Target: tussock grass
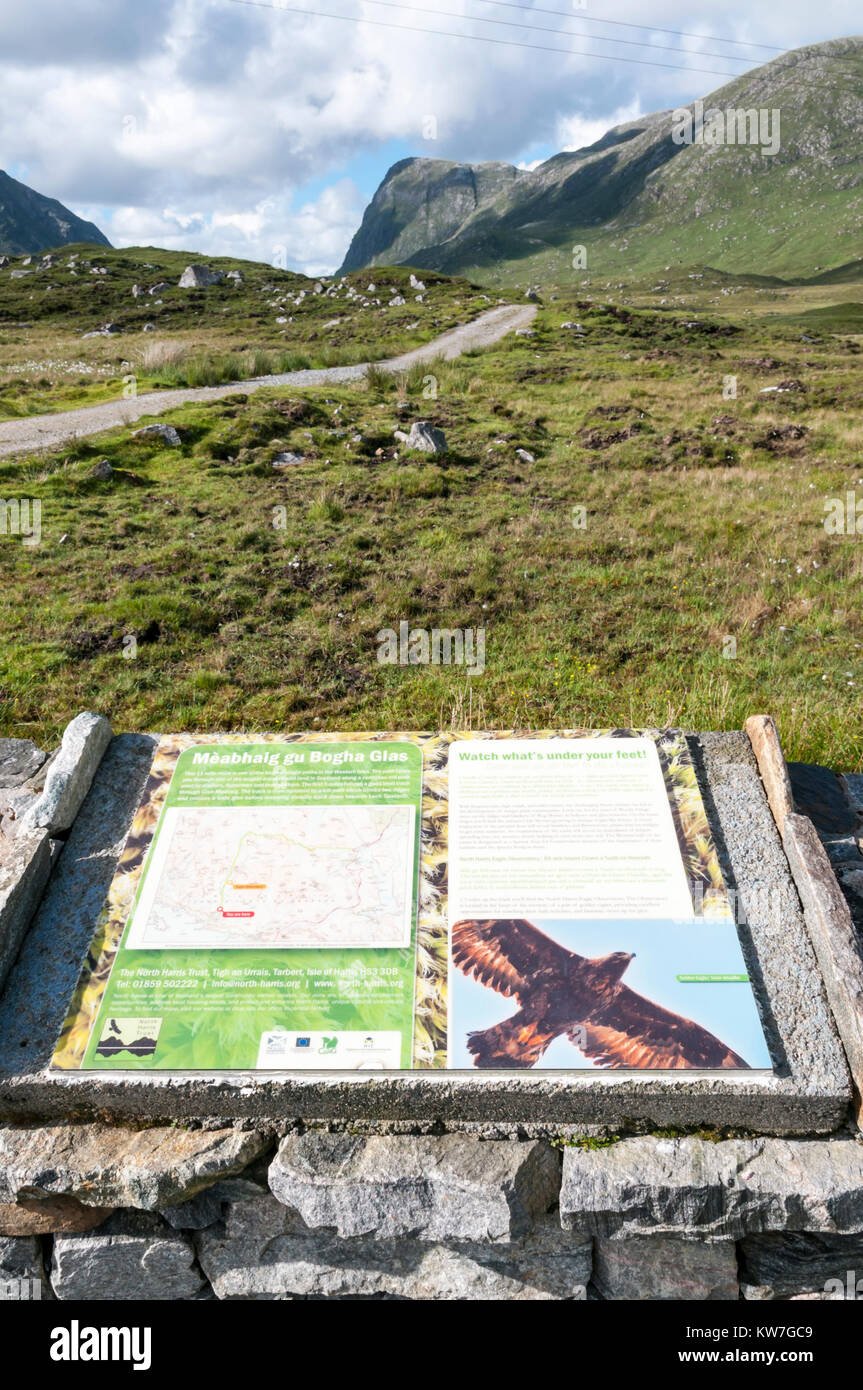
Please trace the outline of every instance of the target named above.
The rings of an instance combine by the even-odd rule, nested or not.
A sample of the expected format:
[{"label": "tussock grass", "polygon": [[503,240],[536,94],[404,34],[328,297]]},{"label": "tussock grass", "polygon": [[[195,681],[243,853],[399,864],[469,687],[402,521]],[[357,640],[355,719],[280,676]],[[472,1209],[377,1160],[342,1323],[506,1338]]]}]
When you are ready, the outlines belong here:
[{"label": "tussock grass", "polygon": [[[863,539],[824,532],[824,499],[863,489],[853,423],[863,412],[857,343],[833,334],[802,344],[797,329],[725,306],[725,323],[742,331],[710,337],[684,329],[691,312],[636,310],[630,324],[563,292],[539,314],[535,339],[510,339],[478,357],[311,390],[270,388],[172,412],[184,444],[177,451],[118,432],[32,461],[0,461],[0,496],[39,496],[43,506],[43,542],[28,550],[14,537],[0,537],[0,676],[2,732],[50,742],[77,708],[104,709],[118,728],[307,729],[663,726],[739,729],[748,714],[765,709],[777,716],[788,756],[851,770],[861,767],[860,689],[863,684]],[[459,666],[381,666],[374,634],[403,620],[421,628],[485,628],[486,672],[471,677]],[[441,457],[408,454],[392,432],[426,418],[446,433],[450,451]],[[99,456],[138,483],[98,482],[89,476]],[[801,379],[806,392],[762,397],[763,385]],[[769,431],[791,423],[806,427],[803,437],[764,444]],[[121,657],[126,632],[147,633],[133,662]],[[306,462],[274,471],[271,459],[286,449]],[[558,327],[567,318],[585,323],[578,343]],[[738,399],[722,399],[723,379],[738,374]]]}]

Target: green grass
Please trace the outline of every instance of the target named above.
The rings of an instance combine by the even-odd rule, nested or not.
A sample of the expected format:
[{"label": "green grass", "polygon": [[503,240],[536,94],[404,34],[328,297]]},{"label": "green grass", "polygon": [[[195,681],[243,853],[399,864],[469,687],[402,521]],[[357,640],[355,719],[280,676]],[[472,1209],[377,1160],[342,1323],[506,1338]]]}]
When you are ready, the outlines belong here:
[{"label": "green grass", "polygon": [[[37,548],[0,536],[2,732],[51,743],[74,712],[89,707],[109,713],[116,729],[360,729],[681,725],[690,729],[738,728],[753,711],[774,713],[789,757],[860,768],[863,538],[824,532],[825,500],[855,490],[863,503],[860,344],[821,329],[806,343],[792,321],[814,292],[794,291],[766,318],[767,289],[711,305],[712,287],[682,305],[622,308],[578,299],[562,287],[540,313],[535,339],[510,337],[490,351],[404,375],[298,392],[269,388],[171,412],[183,448],[130,438],[124,429],[44,457],[0,462],[0,496],[41,499],[43,539]],[[403,620],[414,626],[486,629],[486,671],[472,678],[459,666],[380,666],[375,633]],[[392,434],[424,418],[445,430],[450,450],[440,457],[407,454]],[[91,478],[92,463],[106,456],[117,471],[110,483]],[[276,472],[272,456],[289,448],[306,462]],[[764,395],[761,388],[791,380],[805,390]],[[737,376],[738,399],[723,400],[723,380]],[[584,338],[558,327],[566,319],[583,323]],[[125,659],[123,638],[134,633],[138,655]]]},{"label": "green grass", "polygon": [[[25,268],[20,257],[0,272],[0,420],[76,408],[122,397],[132,379],[138,394],[163,387],[210,386],[261,375],[348,364],[399,355],[488,310],[492,300],[469,282],[428,273],[422,303],[416,301],[407,269],[358,272],[343,279],[318,281],[264,264],[144,248],[118,250],[77,245],[57,251],[57,265],[14,280],[11,272]],[[180,290],[177,283],[185,266],[202,261],[225,273],[239,271],[243,283],[229,281],[201,290]],[[109,336],[85,337],[109,323],[121,330]],[[168,286],[153,297],[148,290],[163,282]],[[406,303],[391,308],[391,297],[402,297]],[[365,293],[374,282],[375,295]],[[103,266],[107,275],[92,273]]]}]

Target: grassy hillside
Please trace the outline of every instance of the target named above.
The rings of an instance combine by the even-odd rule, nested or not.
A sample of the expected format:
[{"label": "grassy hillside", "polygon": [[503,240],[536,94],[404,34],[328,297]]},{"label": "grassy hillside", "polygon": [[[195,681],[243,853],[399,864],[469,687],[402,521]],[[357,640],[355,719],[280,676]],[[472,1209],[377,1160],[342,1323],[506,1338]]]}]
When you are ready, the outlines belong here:
[{"label": "grassy hillside", "polygon": [[677,145],[672,138],[672,112],[656,112],[611,131],[590,148],[556,156],[529,173],[498,165],[465,166],[434,160],[407,160],[392,169],[370,205],[345,264],[399,261],[504,284],[557,281],[572,276],[573,246],[586,246],[588,270],[576,278],[607,276],[629,281],[642,274],[707,263],[729,273],[808,277],[863,256],[863,39],[850,37],[790,52],[705,96],[705,108],[780,111],[781,149],[773,155],[745,145]]},{"label": "grassy hillside", "polygon": [[[856,489],[863,510],[861,338],[821,323],[801,332],[798,316],[829,308],[837,292],[816,287],[736,286],[710,275],[631,290],[629,306],[562,289],[542,306],[534,337],[511,337],[494,350],[393,379],[374,372],[366,383],[303,392],[265,391],[175,411],[182,448],[131,439],[125,429],[48,456],[0,463],[0,494],[41,498],[43,538],[38,548],[0,537],[2,732],[50,742],[76,709],[102,709],[120,729],[332,729],[680,724],[694,729],[737,727],[755,710],[775,713],[790,757],[861,767],[860,692],[863,679],[862,549],[859,536],[824,531],[825,502]],[[380,666],[374,634],[403,620],[417,627],[486,628],[486,671],[471,679],[461,667]],[[392,431],[423,417],[445,430],[450,451],[439,457],[407,454]],[[286,449],[304,462],[275,471],[271,460]],[[102,457],[116,470],[106,482],[91,475]],[[722,398],[728,376],[737,377],[738,399]],[[842,293],[863,301],[863,286],[851,284]],[[430,371],[437,379],[437,399],[427,395]],[[138,654],[123,656],[133,634]]]},{"label": "grassy hillside", "polygon": [[[146,248],[109,249],[83,244],[60,250],[49,267],[41,270],[41,258],[17,258],[0,271],[0,419],[93,403],[119,396],[130,373],[136,377],[138,392],[164,385],[204,385],[304,367],[346,364],[398,354],[489,308],[490,300],[467,282],[428,273],[421,303],[409,282],[409,271],[399,268],[372,276],[364,271],[340,281],[317,281],[263,264]],[[179,289],[177,283],[189,263],[205,263],[227,276],[223,282],[204,289]],[[88,336],[110,324],[115,331],[106,336]],[[393,296],[405,299],[401,306],[389,307]],[[240,282],[226,278],[231,271],[240,275]]]}]

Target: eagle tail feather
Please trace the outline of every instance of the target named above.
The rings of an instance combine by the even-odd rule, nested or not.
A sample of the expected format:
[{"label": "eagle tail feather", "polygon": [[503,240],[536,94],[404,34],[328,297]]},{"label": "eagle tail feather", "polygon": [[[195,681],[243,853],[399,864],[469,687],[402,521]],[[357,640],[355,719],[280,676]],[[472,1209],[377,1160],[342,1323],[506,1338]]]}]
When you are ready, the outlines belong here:
[{"label": "eagle tail feather", "polygon": [[536,1065],[555,1036],[554,1032],[544,1032],[539,1024],[525,1015],[523,1011],[518,1011],[514,1016],[486,1029],[469,1032],[467,1038],[467,1046],[474,1058],[474,1065],[479,1068],[527,1069]]}]

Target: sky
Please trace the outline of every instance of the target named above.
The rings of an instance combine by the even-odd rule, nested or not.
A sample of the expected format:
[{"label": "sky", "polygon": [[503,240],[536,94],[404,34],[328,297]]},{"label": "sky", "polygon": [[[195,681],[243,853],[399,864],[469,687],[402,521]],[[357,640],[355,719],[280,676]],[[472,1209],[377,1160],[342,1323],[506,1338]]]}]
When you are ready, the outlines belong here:
[{"label": "sky", "polygon": [[784,50],[861,31],[858,0],[786,0],[781,9],[744,0],[610,0],[509,0],[260,0],[29,0],[0,0],[0,169],[97,223],[116,246],[143,244],[256,259],[317,275],[336,269],[377,185],[393,162],[411,155],[465,161],[501,160],[528,167],[557,152],[589,144],[615,124],[693,100],[723,85],[721,74],[739,74]]}]

